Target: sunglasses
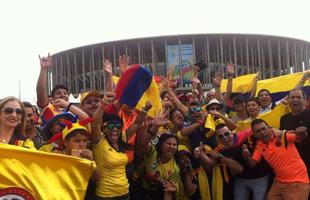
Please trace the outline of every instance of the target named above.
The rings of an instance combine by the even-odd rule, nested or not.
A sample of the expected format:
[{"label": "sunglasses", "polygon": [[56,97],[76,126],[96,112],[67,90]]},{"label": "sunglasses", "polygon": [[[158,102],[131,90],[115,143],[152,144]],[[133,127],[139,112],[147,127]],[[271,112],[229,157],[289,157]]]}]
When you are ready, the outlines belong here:
[{"label": "sunglasses", "polygon": [[13,109],[15,108],[4,108],[2,111],[7,115],[12,114],[13,112],[17,113],[15,114],[21,116],[23,114],[23,110],[19,108]]},{"label": "sunglasses", "polygon": [[119,123],[107,123],[106,125],[105,123],[105,128],[106,128],[112,131],[113,130],[116,128],[118,131],[121,131],[122,127],[123,126]]},{"label": "sunglasses", "polygon": [[200,106],[199,107],[191,108],[190,111],[194,113],[200,112],[202,109]]},{"label": "sunglasses", "polygon": [[218,135],[219,140],[220,139],[223,139],[225,137],[223,136],[228,137],[229,137],[231,133],[227,131],[228,132],[226,132],[223,134]]}]

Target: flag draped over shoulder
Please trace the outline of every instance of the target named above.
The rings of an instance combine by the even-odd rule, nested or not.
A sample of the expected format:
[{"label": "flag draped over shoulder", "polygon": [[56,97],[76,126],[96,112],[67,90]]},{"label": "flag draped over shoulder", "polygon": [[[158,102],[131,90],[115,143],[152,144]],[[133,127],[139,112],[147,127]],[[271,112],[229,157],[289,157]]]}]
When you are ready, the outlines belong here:
[{"label": "flag draped over shoulder", "polygon": [[152,118],[158,113],[162,112],[162,107],[160,98],[159,91],[157,84],[149,70],[140,65],[136,64],[137,65],[133,65],[127,70],[125,72],[118,81],[115,91],[116,95],[116,99],[121,103],[128,105],[133,108],[141,110],[147,101],[149,101],[154,105],[148,113]]},{"label": "flag draped over shoulder", "polygon": [[11,194],[24,197],[25,200],[38,199],[51,200],[84,199],[88,182],[96,167],[95,163],[92,161],[64,155],[60,154],[54,154],[42,152],[0,143],[0,198]]},{"label": "flag draped over shoulder", "polygon": [[[250,92],[252,87],[253,87],[254,81],[257,75],[258,74],[249,74],[247,75],[239,76],[233,79],[233,85],[232,92],[235,93],[245,93]],[[221,85],[221,92],[226,92],[227,85],[228,81],[227,79],[223,79]]]},{"label": "flag draped over shoulder", "polygon": [[[272,97],[273,101],[277,101],[281,99],[287,95],[290,90],[294,89],[303,76],[304,72],[299,72],[297,73],[280,76],[273,78],[258,81],[257,85],[256,96],[261,89],[265,89],[269,90],[272,95]],[[310,92],[310,82],[306,81],[303,88],[309,96]]]}]

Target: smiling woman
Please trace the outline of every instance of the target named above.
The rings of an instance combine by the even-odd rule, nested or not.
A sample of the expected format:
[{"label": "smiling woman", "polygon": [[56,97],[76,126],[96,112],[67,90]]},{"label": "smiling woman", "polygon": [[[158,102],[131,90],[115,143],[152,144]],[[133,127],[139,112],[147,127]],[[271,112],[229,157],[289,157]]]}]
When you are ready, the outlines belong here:
[{"label": "smiling woman", "polygon": [[24,107],[21,101],[18,99],[14,97],[6,97],[0,101],[0,143],[5,143],[30,148],[34,148],[33,142],[25,137],[24,132],[25,134],[25,114]]}]

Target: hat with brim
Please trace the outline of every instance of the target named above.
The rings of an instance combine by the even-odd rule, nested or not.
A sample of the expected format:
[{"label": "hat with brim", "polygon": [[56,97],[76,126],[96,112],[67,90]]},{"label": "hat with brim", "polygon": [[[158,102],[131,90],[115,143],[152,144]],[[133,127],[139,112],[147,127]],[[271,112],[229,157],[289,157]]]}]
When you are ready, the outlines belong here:
[{"label": "hat with brim", "polygon": [[85,99],[91,96],[97,97],[101,98],[99,97],[101,96],[99,92],[95,90],[93,90],[91,91],[82,93],[81,96],[80,100],[80,104],[82,104]]},{"label": "hat with brim", "polygon": [[217,99],[214,98],[210,100],[206,106],[207,111],[208,110],[210,106],[215,105],[217,105],[221,107],[222,109],[223,107],[224,106],[220,103],[219,102]]},{"label": "hat with brim", "polygon": [[62,118],[68,120],[72,122],[75,122],[77,120],[77,116],[72,114],[73,113],[66,112],[64,112],[56,115],[47,122],[43,129],[44,132],[47,133],[49,132],[52,126],[56,121],[57,123],[57,120],[62,119]]}]

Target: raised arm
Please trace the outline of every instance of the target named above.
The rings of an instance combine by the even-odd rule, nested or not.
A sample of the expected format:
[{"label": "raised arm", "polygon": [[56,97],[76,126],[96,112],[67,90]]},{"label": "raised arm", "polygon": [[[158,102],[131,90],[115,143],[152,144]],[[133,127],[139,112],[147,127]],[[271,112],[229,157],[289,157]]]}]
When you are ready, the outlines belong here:
[{"label": "raised arm", "polygon": [[227,77],[228,79],[226,91],[225,95],[223,97],[223,103],[226,105],[228,105],[228,101],[229,102],[232,91],[233,84],[234,70],[234,65],[227,65],[226,68]]},{"label": "raised arm", "polygon": [[141,131],[139,138],[138,136],[139,140],[137,142],[139,145],[138,149],[141,150],[140,153],[146,153],[150,152],[152,144],[150,142],[156,135],[158,131],[159,127],[163,126],[163,125],[167,124],[167,122],[162,114],[158,114],[154,119],[148,119],[144,122],[143,126],[145,127],[139,129],[139,131]]},{"label": "raised arm", "polygon": [[68,112],[69,110],[72,114],[77,115],[80,120],[83,120],[89,118],[89,116],[82,110],[78,107],[73,104],[68,102],[63,99],[55,99],[53,102],[53,104],[57,107],[61,108],[67,111]]},{"label": "raised arm", "polygon": [[255,97],[257,88],[257,82],[259,81],[260,77],[260,72],[257,72],[257,74],[254,80],[253,85],[251,89],[250,97],[249,98]]},{"label": "raised arm", "polygon": [[141,126],[144,121],[146,120],[147,114],[147,113],[152,107],[153,106],[150,101],[147,101],[142,110],[143,111],[140,111],[132,125],[126,130],[126,135],[127,139],[131,137],[134,133],[136,133]]},{"label": "raised arm", "polygon": [[212,78],[212,82],[213,86],[215,89],[215,97],[218,101],[222,101],[221,86],[222,81],[223,77],[223,76],[220,72],[216,72],[215,76],[216,77]]},{"label": "raised arm", "polygon": [[46,93],[47,87],[46,85],[47,83],[48,68],[52,66],[53,60],[52,62],[52,58],[49,53],[47,57],[42,57],[39,55],[40,62],[40,66],[41,66],[39,75],[36,87],[37,97],[37,105],[41,108],[43,108],[47,106],[48,104],[48,98]]},{"label": "raised arm", "polygon": [[227,117],[223,114],[214,110],[210,110],[209,113],[210,114],[222,119],[227,127],[231,130],[233,130],[237,128],[237,126],[235,122],[229,118]]},{"label": "raised arm", "polygon": [[164,87],[165,87],[168,94],[172,99],[172,100],[175,104],[178,109],[184,114],[187,114],[188,112],[188,111],[187,107],[182,104],[176,96],[175,94],[169,86],[169,82],[167,78],[163,77],[161,77],[161,82]]},{"label": "raised arm", "polygon": [[310,71],[309,70],[305,72],[304,72],[303,76],[297,84],[294,89],[302,89],[302,88],[304,85],[305,81],[309,80],[310,78]]},{"label": "raised arm", "polygon": [[112,77],[113,75],[112,64],[108,59],[104,59],[103,63],[103,67],[105,74],[106,82],[105,80],[106,87],[105,91],[111,91],[109,92],[113,91],[114,86],[113,77]]}]

